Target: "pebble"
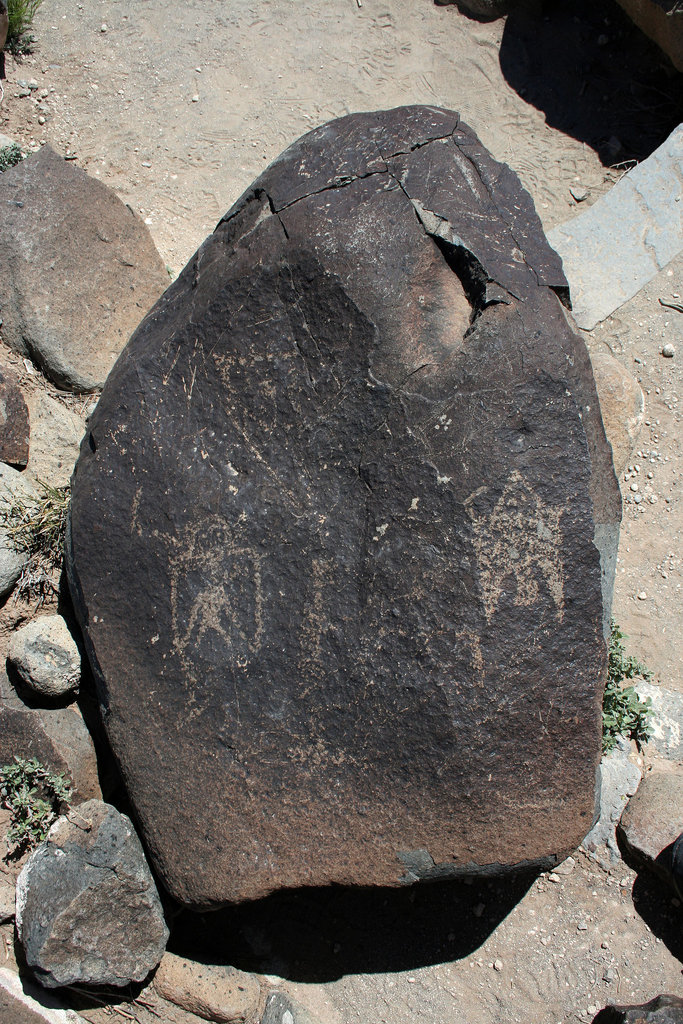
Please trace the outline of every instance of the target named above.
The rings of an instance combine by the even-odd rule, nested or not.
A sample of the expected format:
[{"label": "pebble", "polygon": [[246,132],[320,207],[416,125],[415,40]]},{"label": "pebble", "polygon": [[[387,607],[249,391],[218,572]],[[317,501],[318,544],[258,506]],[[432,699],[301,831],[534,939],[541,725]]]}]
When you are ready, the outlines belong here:
[{"label": "pebble", "polygon": [[582,920],[577,923],[577,930],[580,931],[586,931],[588,927],[586,922]]},{"label": "pebble", "polygon": [[151,168],[152,165],[151,162],[147,161],[142,161],[142,166],[146,168]]},{"label": "pebble", "polygon": [[38,118],[38,123],[43,126],[46,122],[46,120],[45,116],[41,115]]},{"label": "pebble", "polygon": [[194,103],[199,102],[199,98],[200,98],[198,94],[196,94],[192,96],[192,102]]},{"label": "pebble", "polygon": [[29,89],[29,90],[34,91],[38,89],[38,84],[37,80],[33,79],[28,80],[27,85]]},{"label": "pebble", "polygon": [[631,485],[630,483],[630,490],[633,492],[638,492],[640,486],[636,483],[632,483]]},{"label": "pebble", "polygon": [[500,959],[496,959],[493,964],[493,969],[500,973],[503,969],[503,961]]},{"label": "pebble", "polygon": [[675,354],[675,348],[673,344],[668,343],[663,346],[662,351],[662,356],[669,358],[673,358]]},{"label": "pebble", "polygon": [[638,600],[643,601],[647,599],[647,593],[644,591],[640,591],[637,595]]},{"label": "pebble", "polygon": [[47,98],[49,95],[49,91],[47,88],[43,88],[40,93],[40,98],[43,99]]},{"label": "pebble", "polygon": [[106,23],[102,23],[100,31],[103,33],[106,33],[108,29],[108,27]]},{"label": "pebble", "polygon": [[612,983],[615,979],[616,975],[615,971],[611,968],[607,968],[603,974],[603,980],[608,983]]},{"label": "pebble", "polygon": [[603,940],[601,943],[601,948],[605,950],[609,949],[609,944],[605,941]]},{"label": "pebble", "polygon": [[561,879],[559,875],[554,872],[553,872],[548,875],[548,880],[554,883],[559,883]]},{"label": "pebble", "polygon": [[635,494],[633,500],[636,504],[640,504],[642,500],[642,495],[638,494]]},{"label": "pebble", "polygon": [[575,201],[578,203],[585,201],[588,197],[589,193],[588,189],[580,186],[574,186],[570,188],[570,192]]}]

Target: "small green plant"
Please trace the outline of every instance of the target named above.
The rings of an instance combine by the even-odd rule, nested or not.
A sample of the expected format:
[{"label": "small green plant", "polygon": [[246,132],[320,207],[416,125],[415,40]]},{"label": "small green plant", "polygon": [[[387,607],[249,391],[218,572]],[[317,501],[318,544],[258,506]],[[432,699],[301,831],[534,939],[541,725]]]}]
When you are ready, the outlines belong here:
[{"label": "small green plant", "polygon": [[7,856],[16,857],[34,848],[47,836],[48,831],[63,809],[67,808],[73,790],[68,779],[62,774],[53,773],[36,759],[23,759],[15,757],[13,764],[7,764],[0,768],[0,804],[10,811],[11,820],[7,835],[8,845],[12,844]]},{"label": "small green plant", "polygon": [[652,715],[650,699],[641,700],[633,686],[623,686],[624,681],[639,677],[649,681],[652,673],[634,657],[625,654],[623,643],[625,636],[616,623],[612,619],[608,655],[608,665],[607,680],[603,700],[603,729],[602,748],[604,753],[610,752],[615,746],[619,735],[636,741],[639,745],[647,741],[651,735],[650,722]]},{"label": "small green plant", "polygon": [[20,148],[15,142],[10,145],[0,148],[0,173],[5,171],[21,162],[23,156]]},{"label": "small green plant", "polygon": [[61,568],[70,491],[69,487],[55,487],[39,481],[40,494],[34,495],[17,495],[0,505],[0,523],[16,550],[28,553],[28,562],[17,585],[17,596],[35,597],[41,602],[56,591],[55,574]]},{"label": "small green plant", "polygon": [[35,37],[27,35],[27,31],[31,26],[33,19],[43,0],[7,0],[8,26],[6,49],[17,56],[31,52],[31,47]]}]

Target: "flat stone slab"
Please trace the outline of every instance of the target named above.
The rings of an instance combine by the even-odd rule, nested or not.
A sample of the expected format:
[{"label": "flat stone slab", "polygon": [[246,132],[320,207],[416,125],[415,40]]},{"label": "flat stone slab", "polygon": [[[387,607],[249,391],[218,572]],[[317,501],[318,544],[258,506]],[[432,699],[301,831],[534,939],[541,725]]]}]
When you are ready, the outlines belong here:
[{"label": "flat stone slab", "polygon": [[547,239],[561,257],[570,286],[574,318],[580,327],[590,330],[636,294],[683,249],[683,124],[648,158],[628,172],[608,193],[572,220],[550,231]]},{"label": "flat stone slab", "polygon": [[511,170],[493,160],[457,114],[429,106],[345,117],[312,131],[279,157],[233,207],[148,317],[122,354],[89,423],[74,477],[68,562],[72,592],[100,690],[106,727],[161,879],[182,902],[197,906],[259,898],[276,889],[333,884],[393,886],[456,874],[493,873],[528,862],[550,864],[577,846],[593,822],[605,659],[604,629],[621,506],[588,354],[561,310],[566,283],[528,196]]}]

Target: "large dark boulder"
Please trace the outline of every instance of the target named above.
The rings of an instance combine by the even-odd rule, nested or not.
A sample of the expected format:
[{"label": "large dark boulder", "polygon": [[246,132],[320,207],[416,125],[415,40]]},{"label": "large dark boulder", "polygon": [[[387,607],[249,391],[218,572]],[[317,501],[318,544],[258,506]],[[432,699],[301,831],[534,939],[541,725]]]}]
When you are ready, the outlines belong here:
[{"label": "large dark boulder", "polygon": [[[621,506],[586,349],[567,322],[556,293],[567,296],[561,267],[515,174],[491,158],[457,114],[435,108],[414,107],[344,118],[309,133],[275,161],[234,206],[139,328],[115,366],[90,424],[74,477],[68,561],[72,591],[99,686],[106,726],[157,869],[172,893],[191,906],[254,898],[280,887],[333,883],[395,885],[426,877],[483,871],[563,856],[579,843],[593,822],[605,657],[603,614],[607,609]],[[604,553],[606,607],[597,545]]]}]

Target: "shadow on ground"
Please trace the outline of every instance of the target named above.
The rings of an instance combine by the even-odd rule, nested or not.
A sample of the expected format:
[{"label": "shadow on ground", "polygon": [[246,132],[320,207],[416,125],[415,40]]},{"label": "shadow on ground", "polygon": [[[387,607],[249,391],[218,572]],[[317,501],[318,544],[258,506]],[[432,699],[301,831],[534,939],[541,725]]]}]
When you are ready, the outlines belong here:
[{"label": "shadow on ground", "polygon": [[529,872],[468,884],[463,881],[433,882],[403,889],[358,889],[339,887],[281,892],[252,903],[205,914],[181,911],[173,922],[169,947],[172,952],[208,963],[228,963],[247,971],[276,975],[300,982],[322,982],[334,980],[347,974],[403,971],[463,958],[479,947],[526,893],[538,874]]},{"label": "shadow on ground", "polygon": [[544,113],[549,125],[593,147],[605,166],[646,159],[683,119],[683,74],[677,73],[666,56],[633,23],[613,0],[547,0],[539,17],[522,11],[512,13],[506,22],[500,52],[500,67],[507,82],[524,100]]},{"label": "shadow on ground", "polygon": [[683,961],[683,910],[672,889],[664,882],[655,876],[643,872],[636,877],[632,892],[632,896],[635,909],[651,930],[655,937],[661,939],[671,954],[678,960]]}]

